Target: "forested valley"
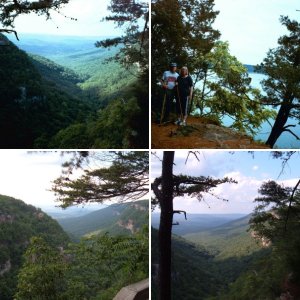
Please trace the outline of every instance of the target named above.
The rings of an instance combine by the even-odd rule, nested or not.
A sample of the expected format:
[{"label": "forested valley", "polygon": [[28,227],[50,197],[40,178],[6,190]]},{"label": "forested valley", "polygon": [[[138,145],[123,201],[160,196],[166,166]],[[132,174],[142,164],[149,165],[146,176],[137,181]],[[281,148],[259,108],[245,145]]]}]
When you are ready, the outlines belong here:
[{"label": "forested valley", "polygon": [[[67,234],[57,222],[41,210],[16,199],[0,195],[0,239],[1,243],[0,252],[0,296],[2,300],[21,299],[51,299],[55,300],[62,299],[112,299],[122,287],[144,279],[148,277],[148,200],[144,207],[143,222],[137,222],[138,218],[141,219],[141,211],[127,204],[127,208],[131,213],[130,217],[116,218],[110,223],[114,230],[100,225],[96,226],[98,232],[93,232],[86,236],[77,237],[73,243],[74,236]],[[121,226],[117,226],[123,223],[131,222],[136,227],[134,231],[127,231]],[[68,222],[68,218],[60,221]],[[109,218],[115,215],[110,213]],[[81,223],[82,228],[85,223]]]},{"label": "forested valley", "polygon": [[[0,47],[1,83],[1,148],[8,148],[142,148],[147,146],[147,125],[143,116],[147,116],[147,104],[141,100],[143,107],[139,105],[137,98],[142,99],[147,93],[148,89],[146,84],[145,93],[141,92],[135,97],[138,83],[135,76],[128,72],[118,63],[113,61],[105,62],[119,51],[119,49],[108,50],[94,49],[93,43],[86,52],[76,53],[76,47],[69,53],[62,45],[60,50],[62,62],[65,56],[69,55],[71,62],[76,60],[79,65],[75,70],[56,63],[40,55],[27,53],[19,49],[12,43],[6,46]],[[46,48],[50,54],[60,43],[46,43],[41,40],[37,50],[31,44],[31,50],[40,53]],[[79,49],[84,44],[84,40],[76,44]],[[138,73],[137,68],[132,68],[133,73]],[[79,69],[85,66],[83,72]],[[8,40],[2,35],[3,40]]]},{"label": "forested valley", "polygon": [[[149,213],[149,200],[139,200],[148,193],[148,177],[147,152],[129,153],[114,153],[98,154],[82,152],[78,152],[62,166],[63,175],[55,180],[52,187],[54,193],[59,201],[61,213],[56,214],[56,219],[52,218],[43,210],[11,197],[0,195],[0,298],[4,300],[18,299],[23,300],[49,300],[92,299],[111,300],[119,293],[121,289],[130,285],[147,281],[149,274],[149,231],[148,227]],[[96,204],[102,204],[106,198],[106,207],[98,210],[96,205],[92,212],[87,211],[79,216],[71,213],[63,214],[63,208],[82,205],[92,202]],[[87,161],[96,160],[99,164],[105,160],[110,161],[110,165],[96,168],[92,171],[87,165]],[[71,173],[80,167],[86,171],[81,177],[73,178]],[[93,184],[97,178],[101,184]],[[114,187],[112,194],[108,187]],[[148,293],[149,286],[142,293]],[[92,193],[96,193],[98,197],[92,197]]]},{"label": "forested valley", "polygon": [[[9,28],[13,26],[10,9],[16,9],[16,16],[31,10],[38,14],[43,14],[52,9],[59,10],[59,4],[53,4],[54,7],[47,7],[42,0],[39,8],[27,8],[24,0],[24,10],[2,4],[0,8],[3,12],[0,22],[8,27],[0,30],[0,143],[0,148],[62,148],[66,149],[95,148],[148,148],[148,142],[148,56],[148,5],[137,3],[131,4],[131,10],[125,12],[121,3],[116,3],[117,7],[107,18],[124,31],[123,37],[108,36],[102,37],[71,37],[42,35],[38,36],[22,34]],[[145,25],[141,28],[136,25],[137,21]],[[118,22],[120,16],[124,15],[124,21]],[[111,0],[112,5],[117,1]],[[14,32],[18,40],[14,39]]]},{"label": "forested valley", "polygon": [[[152,260],[151,264],[152,288],[152,299],[181,299],[194,300],[198,299],[213,300],[249,300],[300,299],[300,275],[299,204],[299,177],[285,185],[279,180],[267,180],[261,183],[257,192],[257,196],[252,199],[255,204],[252,213],[243,216],[231,214],[189,214],[184,211],[173,208],[173,199],[177,200],[175,205],[184,209],[184,203],[194,197],[205,204],[210,205],[211,198],[207,201],[205,195],[212,195],[213,188],[226,182],[239,184],[239,182],[229,182],[230,178],[217,179],[204,176],[192,176],[174,173],[169,178],[173,178],[173,188],[169,189],[170,193],[167,199],[168,188],[164,190],[167,180],[165,170],[168,162],[166,158],[171,152],[165,151],[162,160],[164,170],[161,177],[157,177],[151,185],[154,192],[153,207],[159,206],[160,213],[152,213]],[[284,169],[291,157],[298,156],[297,152],[274,152],[272,159],[282,161]],[[221,195],[214,194],[215,199],[231,202],[231,198],[224,200]],[[241,203],[246,203],[245,195],[240,199]],[[210,207],[213,213],[215,204]],[[178,157],[174,164],[179,164]],[[169,217],[170,210],[174,213]]]},{"label": "forested valley", "polygon": [[[257,272],[262,261],[267,264],[266,260],[271,252],[270,248],[264,247],[255,240],[247,230],[249,226],[248,222],[250,218],[248,216],[222,224],[216,227],[212,217],[208,222],[211,227],[206,229],[201,226],[198,230],[193,227],[179,235],[174,233],[172,237],[172,299],[189,299],[193,300],[200,299],[239,299],[258,299],[251,295],[253,292],[250,287],[242,293],[239,283],[232,284],[239,279],[240,283],[247,279],[240,279],[244,273],[249,273],[245,277],[252,274],[250,272]],[[158,279],[158,234],[157,229],[152,228],[152,242],[151,246],[153,255],[152,264],[153,295],[152,299],[158,299],[157,281]],[[184,227],[184,223],[188,223],[189,217],[187,221],[180,220],[178,226],[174,226],[175,233],[178,227]],[[261,294],[257,293],[258,297],[263,296],[264,292],[262,287]],[[228,290],[231,290],[230,296],[227,296]],[[198,219],[204,218],[199,214]],[[262,299],[276,299],[271,297]],[[235,287],[235,293],[231,292]],[[252,284],[250,280],[247,284]],[[251,294],[247,298],[247,293]],[[265,279],[262,275],[261,280]]]}]

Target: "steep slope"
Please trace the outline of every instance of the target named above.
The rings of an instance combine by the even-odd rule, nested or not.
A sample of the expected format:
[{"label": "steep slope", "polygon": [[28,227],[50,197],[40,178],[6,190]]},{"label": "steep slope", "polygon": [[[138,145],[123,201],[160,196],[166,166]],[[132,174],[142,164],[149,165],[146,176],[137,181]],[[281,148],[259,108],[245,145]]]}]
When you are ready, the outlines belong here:
[{"label": "steep slope", "polygon": [[237,220],[234,220],[217,227],[204,231],[196,233],[183,235],[188,240],[204,246],[214,253],[215,253],[217,258],[222,259],[232,257],[239,257],[250,254],[261,249],[261,248],[251,236],[250,232],[247,231],[249,227],[249,222],[251,215],[248,215]]},{"label": "steep slope", "polygon": [[38,55],[28,54],[35,67],[39,72],[44,80],[50,84],[55,86],[59,89],[73,96],[78,98],[82,96],[82,92],[81,88],[76,84],[78,84],[84,81],[85,77],[84,76],[80,76],[72,70],[68,68],[62,66],[44,57]]},{"label": "steep slope", "polygon": [[22,261],[22,256],[25,251],[31,237],[36,236],[40,236],[53,246],[65,246],[69,239],[67,235],[62,229],[56,221],[51,218],[41,210],[36,208],[21,201],[7,196],[0,195],[0,300],[11,300],[15,291],[18,269],[19,271]]},{"label": "steep slope", "polygon": [[81,217],[63,219],[59,219],[58,221],[65,231],[69,233],[72,236],[78,238],[87,235],[99,234],[107,232],[114,235],[123,234],[132,234],[138,231],[144,224],[148,224],[148,200],[143,200],[134,202],[119,204],[114,204],[102,209],[90,213]]},{"label": "steep slope", "polygon": [[[83,121],[89,113],[89,109],[85,103],[61,90],[56,86],[43,79],[43,78],[28,55],[23,51],[19,49],[5,37],[0,36],[7,41],[9,45],[0,47],[0,95],[1,99],[0,120],[0,148],[47,148],[50,140],[58,131],[66,127],[79,121]],[[58,83],[60,80],[56,73],[56,75]]]},{"label": "steep slope", "polygon": [[[253,265],[259,260],[263,261],[272,249],[259,247],[247,232],[249,216],[228,222],[218,227],[207,229],[198,233],[184,235],[185,238],[173,235],[172,240],[172,270],[173,300],[185,299],[187,300],[210,299],[219,299],[228,290],[232,283],[248,270],[253,269]],[[154,289],[153,300],[157,298],[158,247],[158,234],[156,229],[152,228],[152,276]],[[240,299],[238,298],[229,298],[232,299]]]},{"label": "steep slope", "polygon": [[[213,256],[209,254],[205,248],[196,245],[180,237],[173,235],[172,240],[172,299],[177,300],[181,299],[192,300],[204,299],[209,296],[214,295],[217,291],[223,287],[224,282],[222,282],[218,274],[218,269],[213,260]],[[153,300],[157,299],[158,262],[158,231],[152,227],[151,232],[151,248],[152,260],[151,264],[152,272],[152,298]]]}]

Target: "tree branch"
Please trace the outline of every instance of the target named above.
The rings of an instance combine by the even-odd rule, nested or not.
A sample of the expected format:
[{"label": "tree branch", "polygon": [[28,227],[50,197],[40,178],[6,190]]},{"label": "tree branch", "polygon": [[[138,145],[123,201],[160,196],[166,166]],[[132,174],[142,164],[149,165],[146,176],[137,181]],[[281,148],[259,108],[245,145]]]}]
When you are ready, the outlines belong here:
[{"label": "tree branch", "polygon": [[288,221],[291,208],[293,199],[294,199],[294,195],[300,183],[300,180],[298,180],[298,181],[292,192],[291,196],[290,197],[288,209],[286,218],[285,223],[285,232],[287,229],[287,225]]},{"label": "tree branch", "polygon": [[0,32],[10,33],[14,33],[17,40],[19,41],[18,35],[16,31],[11,29],[0,29]]},{"label": "tree branch", "polygon": [[285,131],[290,133],[291,134],[298,140],[300,140],[300,137],[298,136],[293,132],[289,129],[284,129],[283,132]]},{"label": "tree branch", "polygon": [[173,214],[179,214],[183,213],[185,217],[185,220],[187,220],[187,215],[186,211],[180,210],[173,210]]}]

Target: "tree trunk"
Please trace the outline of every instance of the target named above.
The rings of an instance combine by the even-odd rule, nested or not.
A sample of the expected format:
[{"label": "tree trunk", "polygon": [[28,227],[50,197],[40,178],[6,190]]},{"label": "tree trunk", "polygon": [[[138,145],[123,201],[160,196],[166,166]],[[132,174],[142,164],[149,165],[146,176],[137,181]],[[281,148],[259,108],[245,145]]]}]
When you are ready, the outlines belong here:
[{"label": "tree trunk", "polygon": [[171,300],[171,239],[173,216],[173,173],[174,151],[164,151],[163,157],[162,168],[162,191],[161,189],[162,197],[160,202],[161,208],[160,222],[159,231],[159,300]]},{"label": "tree trunk", "polygon": [[284,131],[284,127],[289,117],[290,112],[291,108],[291,103],[293,102],[286,102],[281,105],[274,124],[272,128],[271,132],[266,142],[266,145],[268,145],[272,148],[273,148],[277,140]]}]

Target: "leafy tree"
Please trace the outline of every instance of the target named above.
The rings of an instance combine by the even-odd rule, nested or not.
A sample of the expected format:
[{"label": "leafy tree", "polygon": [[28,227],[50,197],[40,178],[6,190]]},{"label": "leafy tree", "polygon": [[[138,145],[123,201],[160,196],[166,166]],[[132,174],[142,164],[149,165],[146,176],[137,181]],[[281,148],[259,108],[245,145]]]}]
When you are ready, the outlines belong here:
[{"label": "leafy tree", "polygon": [[191,1],[179,0],[158,0],[152,2],[152,62],[153,78],[160,79],[162,73],[170,61],[174,60],[180,64],[185,64],[189,60],[191,72],[202,69],[200,65],[204,62],[198,58],[209,53],[220,34],[217,30],[213,29],[212,25],[218,13],[213,10],[214,4],[214,0],[195,0]]},{"label": "leafy tree", "polygon": [[24,256],[25,262],[18,276],[18,290],[15,296],[16,299],[25,300],[35,300],[46,299],[52,300],[67,299],[62,296],[65,288],[64,272],[66,268],[66,264],[64,256],[60,253],[58,249],[54,249],[47,244],[42,238],[35,237],[32,238]]},{"label": "leafy tree", "polygon": [[287,132],[295,136],[296,139],[300,139],[290,128],[297,126],[292,124],[287,124],[289,119],[294,119],[299,121],[300,117],[300,84],[300,24],[296,21],[292,21],[287,17],[282,16],[280,20],[282,24],[286,27],[289,32],[290,33],[279,38],[278,42],[279,46],[277,48],[269,50],[267,56],[259,67],[260,71],[261,69],[268,78],[262,81],[262,85],[266,95],[262,100],[262,104],[271,106],[278,109],[278,112],[270,134],[266,142],[267,145],[273,147],[282,133]]},{"label": "leafy tree", "polygon": [[[110,167],[101,167],[93,170],[85,169],[84,174],[78,178],[72,179],[64,174],[55,180],[53,184],[52,190],[55,194],[58,200],[62,202],[61,206],[66,207],[76,204],[95,202],[101,203],[106,200],[116,199],[121,200],[138,199],[143,197],[148,193],[149,169],[148,152],[138,151],[130,152],[111,152],[93,156],[96,161],[111,161]],[[73,168],[82,166],[85,158],[89,157],[91,159],[92,153],[79,152],[69,163],[65,164],[66,171],[70,174]]]},{"label": "leafy tree", "polygon": [[[116,38],[103,40],[96,43],[96,47],[108,47],[122,45],[120,51],[115,55],[114,59],[122,64],[126,68],[128,72],[136,77],[136,83],[132,90],[125,95],[126,100],[131,103],[131,107],[135,104],[135,109],[125,118],[129,124],[128,131],[131,127],[137,137],[131,136],[129,139],[131,145],[133,142],[134,148],[148,148],[149,114],[149,25],[149,5],[147,1],[137,0],[139,1],[123,0],[111,0],[110,6],[107,8],[111,11],[111,15],[105,17],[105,21],[113,21],[119,27],[124,28],[124,35]],[[122,125],[123,119],[119,119],[118,123]],[[124,148],[128,148],[127,145],[123,145]],[[114,148],[110,146],[109,148]]]},{"label": "leafy tree", "polygon": [[228,42],[217,41],[211,51],[201,58],[205,63],[205,68],[196,72],[196,84],[201,77],[201,87],[196,92],[198,99],[196,106],[200,111],[201,115],[208,115],[222,122],[225,115],[233,120],[231,127],[240,131],[252,134],[259,128],[262,122],[274,116],[274,112],[262,107],[259,101],[261,95],[259,90],[251,87],[251,79],[248,75],[247,68],[229,53],[229,46]]},{"label": "leafy tree", "polygon": [[252,218],[250,221],[250,228],[254,231],[255,235],[259,237],[268,243],[273,243],[276,247],[278,252],[286,258],[289,264],[289,267],[297,273],[297,276],[300,280],[300,270],[294,267],[299,266],[300,258],[298,254],[294,254],[300,249],[300,239],[297,237],[300,229],[299,224],[300,198],[300,190],[299,192],[300,179],[294,187],[287,187],[280,185],[274,181],[265,182],[260,188],[259,192],[262,196],[255,199],[255,201],[259,203],[255,210]]},{"label": "leafy tree", "polygon": [[[219,298],[223,300],[232,299],[261,299],[273,299],[277,298],[290,299],[297,299],[299,295],[300,271],[299,267],[300,263],[299,251],[300,247],[299,230],[299,220],[300,198],[299,187],[300,181],[293,187],[289,187],[281,185],[274,181],[268,181],[263,183],[259,190],[260,196],[255,199],[258,204],[250,221],[250,229],[253,235],[270,250],[269,255],[257,260],[248,271],[241,275],[236,282],[231,285],[228,293]],[[287,155],[278,154],[274,157],[287,159]]]},{"label": "leafy tree", "polygon": [[[132,123],[141,112],[140,108],[135,97],[131,97],[133,98],[111,101],[106,108],[101,111],[96,121],[88,126],[88,131],[92,138],[93,143],[92,148],[100,148],[104,149],[111,148],[135,148],[134,146],[138,144],[137,140],[140,136]],[[143,146],[149,142],[144,140]],[[144,124],[145,120],[143,120],[141,125]],[[127,97],[130,97],[127,92]],[[144,133],[140,132],[142,136]],[[147,139],[148,135],[146,135]]]},{"label": "leafy tree", "polygon": [[93,236],[82,240],[76,244],[69,244],[66,249],[58,249],[50,246],[43,239],[36,237],[33,238],[24,256],[25,261],[19,274],[18,291],[15,297],[22,300],[31,299],[63,300],[72,299],[76,300],[87,299],[96,299],[111,300],[122,287],[145,278],[148,274],[148,257],[149,253],[148,246],[148,227],[146,226],[141,232],[133,236],[119,236],[113,237],[106,234],[99,236]]},{"label": "leafy tree", "polygon": [[152,75],[155,81],[160,80],[162,73],[170,61],[176,60],[179,61],[183,61],[187,58],[184,49],[184,40],[183,42],[185,28],[184,26],[180,3],[178,0],[160,0],[151,2],[151,21],[152,27],[151,34],[152,32],[151,39]]},{"label": "leafy tree", "polygon": [[97,299],[108,300],[112,299],[119,290],[123,287],[134,282],[144,279],[148,276],[148,257],[149,253],[148,242],[148,228],[145,227],[141,233],[131,237],[123,236],[112,237],[107,234],[100,236],[94,236],[82,240],[77,244],[72,244],[67,252],[73,259],[71,265],[66,274],[68,282],[68,287],[67,291],[68,299]]},{"label": "leafy tree", "polygon": [[176,213],[186,213],[182,211],[177,211],[173,209],[173,199],[176,197],[180,197],[184,196],[189,197],[195,197],[200,200],[202,200],[205,193],[211,193],[211,189],[216,188],[219,184],[228,183],[235,183],[235,181],[229,178],[218,179],[214,179],[210,177],[198,176],[174,175],[173,170],[175,151],[164,151],[162,162],[162,175],[154,180],[151,186],[161,210],[160,216],[159,235],[159,299],[167,300],[171,299],[171,240],[173,220],[173,215]]}]

